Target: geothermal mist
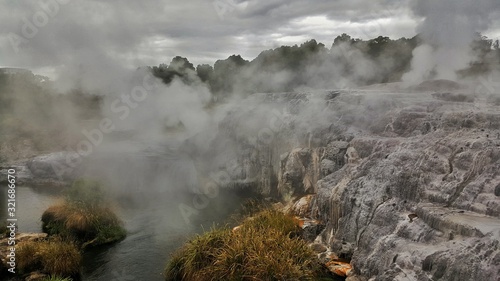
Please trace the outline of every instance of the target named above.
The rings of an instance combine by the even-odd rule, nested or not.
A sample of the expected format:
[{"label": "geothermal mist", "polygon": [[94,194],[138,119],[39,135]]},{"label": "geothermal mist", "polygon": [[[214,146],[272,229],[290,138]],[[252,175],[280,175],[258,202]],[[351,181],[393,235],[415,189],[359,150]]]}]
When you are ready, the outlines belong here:
[{"label": "geothermal mist", "polygon": [[430,79],[442,79],[457,80],[456,71],[466,68],[476,58],[471,48],[471,44],[478,32],[486,31],[500,8],[500,2],[496,0],[443,0],[439,1],[429,0],[413,0],[411,7],[413,12],[416,16],[423,17],[423,21],[416,30],[419,34],[424,43],[413,51],[412,70],[403,76],[403,81],[413,84]]},{"label": "geothermal mist", "polygon": [[[247,69],[237,77],[232,95],[224,104],[213,106],[213,98],[207,86],[199,80],[188,86],[178,79],[167,85],[154,78],[143,68],[137,70],[136,66],[157,64],[165,55],[152,58],[138,57],[136,51],[147,41],[157,35],[163,26],[175,26],[176,22],[164,17],[168,22],[156,22],[154,16],[145,20],[136,10],[151,14],[164,8],[160,2],[142,4],[131,2],[116,9],[111,5],[96,1],[89,1],[90,9],[82,9],[77,5],[68,4],[21,49],[23,55],[17,57],[19,65],[30,63],[38,67],[52,64],[60,74],[55,86],[63,92],[73,88],[104,95],[102,118],[108,118],[114,127],[111,133],[103,133],[102,140],[83,161],[82,175],[105,179],[116,193],[132,193],[173,191],[178,192],[198,192],[208,174],[228,165],[238,154],[241,144],[234,140],[248,141],[258,139],[260,130],[273,129],[269,122],[276,116],[271,113],[275,109],[283,116],[289,116],[285,109],[287,105],[249,98],[244,99],[237,95],[260,84],[271,91],[292,83],[295,78],[288,70],[260,72],[256,69]],[[415,49],[411,72],[407,73],[403,80],[413,83],[432,78],[455,79],[455,71],[466,67],[474,58],[469,46],[476,32],[487,29],[500,4],[497,0],[466,0],[418,1],[414,0],[411,7],[415,15],[424,19],[418,30],[425,44]],[[384,70],[384,65],[393,65],[395,57],[380,61],[371,61],[362,50],[351,47],[349,43],[342,43],[311,58],[311,63],[301,75],[304,83],[292,90],[303,91],[313,89],[344,89],[377,79]],[[305,135],[317,128],[325,127],[334,120],[321,114],[325,101],[312,102],[294,117],[294,133]],[[68,122],[73,139],[86,139],[78,122]],[[24,6],[30,6],[30,11],[36,12],[38,7],[21,2],[22,6],[13,10],[13,14],[21,16]],[[65,110],[65,120],[76,120],[71,109]],[[92,11],[101,9],[110,13],[103,16]],[[281,132],[277,129],[272,130],[275,138]],[[241,121],[232,123],[227,120],[232,118]],[[144,84],[145,78],[148,86],[136,90]],[[92,127],[85,130],[92,132],[98,128]],[[120,19],[126,15],[126,24]],[[39,119],[31,115],[26,119]],[[24,106],[31,103],[23,100]],[[74,151],[77,147],[67,147]],[[133,98],[134,93],[141,97]],[[115,11],[119,16],[113,17]]]}]

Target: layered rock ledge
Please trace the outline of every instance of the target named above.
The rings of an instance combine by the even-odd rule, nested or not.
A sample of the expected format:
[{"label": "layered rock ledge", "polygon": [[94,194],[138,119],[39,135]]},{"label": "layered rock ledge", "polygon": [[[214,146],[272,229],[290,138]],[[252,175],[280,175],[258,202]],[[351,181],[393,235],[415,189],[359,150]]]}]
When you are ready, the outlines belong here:
[{"label": "layered rock ledge", "polygon": [[[500,106],[488,102],[487,98],[463,90],[459,93],[445,94],[434,92],[421,92],[389,93],[382,91],[359,90],[347,92],[295,95],[269,95],[264,98],[276,108],[283,109],[283,124],[270,141],[254,145],[252,149],[240,147],[242,151],[254,151],[234,161],[240,172],[232,175],[237,180],[255,179],[262,193],[297,205],[298,215],[321,221],[326,227],[314,240],[341,257],[351,259],[355,274],[347,280],[494,280],[500,277]],[[237,136],[244,113],[232,116],[226,123],[237,130],[230,133]],[[228,165],[225,170],[238,170]],[[456,95],[464,98],[448,98]],[[245,108],[250,112],[255,109]]]}]

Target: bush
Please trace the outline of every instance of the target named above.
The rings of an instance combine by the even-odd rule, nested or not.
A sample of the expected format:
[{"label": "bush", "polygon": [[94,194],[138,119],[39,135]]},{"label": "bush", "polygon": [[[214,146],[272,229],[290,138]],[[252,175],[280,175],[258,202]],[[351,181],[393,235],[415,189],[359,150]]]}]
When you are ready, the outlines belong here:
[{"label": "bush", "polygon": [[105,202],[101,186],[97,182],[79,180],[74,183],[67,193],[66,201],[62,204],[49,207],[42,215],[42,230],[50,235],[57,235],[68,240],[76,240],[84,248],[88,246],[95,246],[110,243],[124,239],[127,234],[120,219],[114,214],[112,210],[104,206]]},{"label": "bush", "polygon": [[61,239],[51,239],[53,240],[33,241],[20,242],[16,251],[18,259],[18,267],[21,272],[26,273],[37,270],[41,270],[46,273],[59,276],[73,276],[79,273],[81,259],[81,255],[76,245],[70,242],[59,240]]},{"label": "bush", "polygon": [[241,227],[232,231],[227,228],[215,229],[196,237],[188,242],[178,251],[173,255],[166,268],[165,272],[166,280],[191,280],[195,281],[214,280],[316,280],[326,275],[324,269],[317,260],[315,255],[304,240],[296,236],[298,228],[292,217],[274,210],[266,210],[259,213],[253,218],[245,220]]}]

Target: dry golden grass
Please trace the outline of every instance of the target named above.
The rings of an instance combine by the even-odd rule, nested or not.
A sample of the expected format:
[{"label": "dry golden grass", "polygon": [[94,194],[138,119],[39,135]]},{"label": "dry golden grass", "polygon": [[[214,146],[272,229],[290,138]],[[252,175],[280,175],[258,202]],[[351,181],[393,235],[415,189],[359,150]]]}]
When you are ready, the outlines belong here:
[{"label": "dry golden grass", "polygon": [[62,204],[57,204],[59,205],[54,205],[49,207],[42,215],[42,220],[59,220],[63,219],[66,215],[67,209],[66,211],[66,207]]},{"label": "dry golden grass", "polygon": [[17,266],[21,271],[28,272],[41,267],[41,262],[39,254],[39,243],[31,241],[20,243],[17,247],[16,251],[17,259]]},{"label": "dry golden grass", "polygon": [[189,241],[178,252],[174,254],[165,271],[166,280],[191,280],[195,281],[228,280],[316,280],[325,274],[323,269],[317,260],[315,255],[304,240],[298,237],[298,229],[292,217],[273,210],[264,210],[251,219],[245,220],[241,228],[233,232],[226,228],[212,230]]},{"label": "dry golden grass", "polygon": [[17,266],[21,272],[30,272],[36,270],[41,270],[46,273],[53,275],[68,277],[72,276],[78,273],[80,269],[81,257],[80,252],[75,244],[57,239],[51,239],[53,240],[35,241],[29,241],[20,243],[16,251],[18,262]]},{"label": "dry golden grass", "polygon": [[68,240],[75,240],[83,247],[100,245],[121,240],[126,237],[126,232],[120,219],[106,205],[105,196],[99,183],[94,181],[81,180],[77,180],[67,192],[65,201],[50,207],[42,214],[42,227],[44,231],[50,235],[56,235]]},{"label": "dry golden grass", "polygon": [[82,208],[81,206],[76,206],[70,203],[63,203],[65,204],[49,207],[42,216],[43,227],[44,231],[50,235],[56,235],[69,240],[75,240],[86,246],[93,246],[100,245],[120,240],[125,238],[126,232],[120,220],[109,208],[103,207]]},{"label": "dry golden grass", "polygon": [[68,229],[75,230],[73,231],[83,232],[91,228],[92,228],[92,216],[82,210],[75,209],[73,210],[69,210],[67,213],[65,217],[63,217],[64,222],[64,226]]},{"label": "dry golden grass", "polygon": [[265,231],[270,228],[278,231],[282,234],[287,236],[294,237],[299,235],[301,230],[298,226],[296,222],[294,217],[290,215],[286,215],[276,210],[267,209],[260,212],[255,216],[248,219],[243,222],[242,228],[251,228],[263,231]]},{"label": "dry golden grass", "polygon": [[78,249],[75,244],[69,242],[59,241],[49,241],[41,244],[43,245],[40,247],[42,258],[42,262],[44,271],[54,275],[63,276],[70,276],[78,273],[80,269],[81,255]]}]

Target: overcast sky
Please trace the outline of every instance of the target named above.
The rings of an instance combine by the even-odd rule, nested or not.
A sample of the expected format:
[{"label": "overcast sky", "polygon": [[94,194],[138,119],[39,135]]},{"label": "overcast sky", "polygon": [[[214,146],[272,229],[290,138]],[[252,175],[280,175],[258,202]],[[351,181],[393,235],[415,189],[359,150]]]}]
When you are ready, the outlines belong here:
[{"label": "overcast sky", "polygon": [[[240,54],[246,59],[251,60],[263,50],[285,45],[299,44],[313,38],[330,47],[335,36],[345,33],[357,38],[367,39],[382,35],[394,38],[414,36],[422,17],[414,15],[409,7],[409,2],[417,0],[252,0],[192,0],[188,1],[158,0],[88,0],[84,1],[70,0],[2,0],[0,4],[0,66],[25,67],[46,74],[51,74],[69,64],[90,63],[118,63],[131,67],[167,63],[176,55],[187,57],[193,64],[207,63],[212,64],[218,59],[224,59],[233,54]],[[493,21],[488,29],[482,32],[496,40],[500,36],[500,21]],[[44,9],[41,3],[47,3]]]}]

